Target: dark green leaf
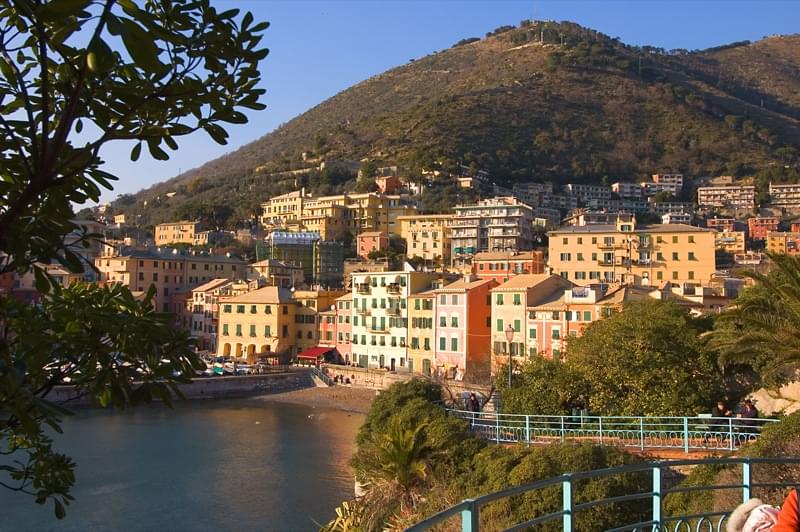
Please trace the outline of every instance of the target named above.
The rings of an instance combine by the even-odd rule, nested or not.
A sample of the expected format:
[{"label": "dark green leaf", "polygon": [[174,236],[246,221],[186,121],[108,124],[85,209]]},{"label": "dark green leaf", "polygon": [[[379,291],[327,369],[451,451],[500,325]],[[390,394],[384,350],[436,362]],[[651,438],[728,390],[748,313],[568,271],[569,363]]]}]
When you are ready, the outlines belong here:
[{"label": "dark green leaf", "polygon": [[130,159],[135,162],[139,159],[141,152],[142,144],[143,143],[139,142],[134,147],[131,152]]}]

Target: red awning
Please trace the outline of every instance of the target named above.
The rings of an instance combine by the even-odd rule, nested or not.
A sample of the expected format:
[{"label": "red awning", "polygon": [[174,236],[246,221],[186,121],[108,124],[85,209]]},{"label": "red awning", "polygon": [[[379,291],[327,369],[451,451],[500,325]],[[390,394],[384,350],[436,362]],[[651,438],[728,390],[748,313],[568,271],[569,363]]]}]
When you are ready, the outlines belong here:
[{"label": "red awning", "polygon": [[317,359],[324,358],[325,355],[334,349],[330,347],[316,346],[317,347],[310,348],[298,354],[298,358],[312,359],[316,360]]}]

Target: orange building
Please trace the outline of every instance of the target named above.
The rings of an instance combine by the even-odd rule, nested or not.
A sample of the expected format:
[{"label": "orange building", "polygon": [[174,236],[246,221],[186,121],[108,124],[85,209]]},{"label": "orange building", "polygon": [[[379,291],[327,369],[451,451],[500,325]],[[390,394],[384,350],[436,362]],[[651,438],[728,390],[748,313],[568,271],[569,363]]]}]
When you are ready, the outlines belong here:
[{"label": "orange building", "polygon": [[544,252],[537,250],[524,252],[488,252],[478,253],[473,257],[472,266],[472,271],[479,279],[493,279],[500,283],[507,281],[513,276],[521,274],[537,274],[544,273],[545,267]]},{"label": "orange building", "polygon": [[389,241],[388,237],[385,233],[374,231],[370,232],[362,232],[357,237],[357,254],[364,259],[368,259],[369,254],[374,251],[384,251],[389,249]]}]

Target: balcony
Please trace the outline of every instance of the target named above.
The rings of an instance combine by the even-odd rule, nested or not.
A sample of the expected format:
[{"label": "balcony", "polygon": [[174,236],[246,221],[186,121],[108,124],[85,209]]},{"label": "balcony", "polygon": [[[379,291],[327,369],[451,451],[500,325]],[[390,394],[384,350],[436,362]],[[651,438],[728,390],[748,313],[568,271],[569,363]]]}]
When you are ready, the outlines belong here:
[{"label": "balcony", "polygon": [[398,306],[390,306],[385,309],[387,315],[399,316],[401,313],[402,309]]},{"label": "balcony", "polygon": [[388,328],[381,328],[381,327],[377,325],[374,326],[369,324],[368,329],[370,333],[383,334],[389,334],[389,332]]},{"label": "balcony", "polygon": [[615,250],[617,249],[624,250],[628,249],[630,242],[612,243],[604,243],[606,242],[598,244],[598,249],[602,249]]},{"label": "balcony", "polygon": [[612,260],[600,259],[596,262],[600,266],[615,267],[625,267],[630,266],[631,262],[629,259],[618,257]]},{"label": "balcony", "polygon": [[366,295],[370,294],[371,290],[370,284],[368,283],[360,283],[358,284],[357,285],[357,293],[359,294]]},{"label": "balcony", "polygon": [[386,290],[388,294],[398,294],[398,296],[401,292],[402,288],[399,283],[391,283],[386,286]]},{"label": "balcony", "polygon": [[370,315],[370,308],[360,307],[356,307],[355,310],[356,313],[362,315]]}]

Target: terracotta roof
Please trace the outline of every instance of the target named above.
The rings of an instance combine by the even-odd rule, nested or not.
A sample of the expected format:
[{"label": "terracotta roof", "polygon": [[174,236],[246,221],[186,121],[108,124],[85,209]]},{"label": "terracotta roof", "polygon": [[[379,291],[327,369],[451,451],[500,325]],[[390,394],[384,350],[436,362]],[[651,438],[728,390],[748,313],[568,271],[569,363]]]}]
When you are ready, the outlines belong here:
[{"label": "terracotta roof", "polygon": [[552,277],[560,277],[552,274],[521,274],[513,277],[506,282],[492,289],[493,292],[502,291],[526,289],[534,286]]},{"label": "terracotta roof", "polygon": [[367,232],[363,232],[358,235],[359,237],[370,236],[384,236],[384,233],[379,231],[371,231]]},{"label": "terracotta roof", "polygon": [[493,279],[479,279],[467,282],[463,278],[437,289],[430,291],[433,293],[444,293],[456,291],[460,292],[473,289],[486,284],[497,282]]},{"label": "terracotta roof", "polygon": [[280,287],[272,286],[268,286],[237,296],[224,298],[225,302],[232,303],[282,303],[292,301],[291,292],[287,289]]},{"label": "terracotta roof", "polygon": [[616,224],[594,224],[596,225],[576,226],[571,226],[558,229],[548,232],[548,234],[575,234],[598,233],[617,233],[621,235],[643,233],[680,233],[703,232],[712,232],[714,229],[699,227],[683,224],[659,224],[636,226],[634,230],[629,232],[618,231]]},{"label": "terracotta roof", "polygon": [[203,292],[215,289],[229,283],[234,283],[231,280],[223,278],[216,278],[192,289],[193,292]]},{"label": "terracotta roof", "polygon": [[335,299],[338,301],[352,301],[353,296],[352,292],[349,292],[344,295],[338,298]]}]

